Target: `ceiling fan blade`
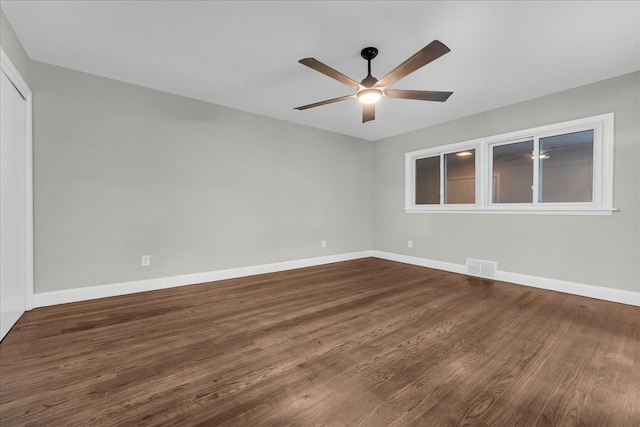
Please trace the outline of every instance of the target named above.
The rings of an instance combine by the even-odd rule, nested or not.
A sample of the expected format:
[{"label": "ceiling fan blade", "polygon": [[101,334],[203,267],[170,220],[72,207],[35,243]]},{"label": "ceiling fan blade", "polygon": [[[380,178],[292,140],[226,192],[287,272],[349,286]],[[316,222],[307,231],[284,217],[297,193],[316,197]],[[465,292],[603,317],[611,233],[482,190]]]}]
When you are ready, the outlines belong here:
[{"label": "ceiling fan blade", "polygon": [[390,90],[392,89],[384,91],[385,96],[390,98],[409,99],[418,100],[433,101],[442,102],[446,101],[453,92],[426,91],[406,90]]},{"label": "ceiling fan blade", "polygon": [[349,99],[356,98],[356,96],[354,95],[349,95],[341,97],[326,100],[298,107],[295,107],[296,110],[303,110],[333,103]]},{"label": "ceiling fan blade", "polygon": [[363,87],[357,82],[343,74],[319,61],[313,58],[304,58],[299,61],[299,63],[303,64],[332,78],[344,84],[353,88],[357,91]]},{"label": "ceiling fan blade", "polygon": [[375,120],[375,103],[370,103],[372,104],[363,104],[363,119],[362,123],[365,123],[369,121]]},{"label": "ceiling fan blade", "polygon": [[438,40],[434,40],[429,44],[402,63],[379,80],[373,87],[386,87],[396,82],[411,73],[449,52],[449,48]]}]

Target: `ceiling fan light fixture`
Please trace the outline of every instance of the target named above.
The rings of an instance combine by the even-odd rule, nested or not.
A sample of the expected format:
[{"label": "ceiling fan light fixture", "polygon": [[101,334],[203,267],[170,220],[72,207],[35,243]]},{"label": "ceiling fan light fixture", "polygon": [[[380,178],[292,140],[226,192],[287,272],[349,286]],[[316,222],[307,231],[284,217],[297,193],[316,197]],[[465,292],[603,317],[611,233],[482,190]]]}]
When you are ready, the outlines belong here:
[{"label": "ceiling fan light fixture", "polygon": [[358,92],[357,96],[360,102],[364,104],[373,104],[380,100],[382,96],[382,91],[378,89],[365,89]]}]

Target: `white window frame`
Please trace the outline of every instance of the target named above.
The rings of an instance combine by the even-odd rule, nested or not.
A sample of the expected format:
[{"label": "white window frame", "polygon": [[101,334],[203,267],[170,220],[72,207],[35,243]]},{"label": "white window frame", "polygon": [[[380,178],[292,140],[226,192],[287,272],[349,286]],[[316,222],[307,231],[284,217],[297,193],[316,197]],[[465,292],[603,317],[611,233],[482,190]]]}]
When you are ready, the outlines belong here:
[{"label": "white window frame", "polygon": [[[481,167],[479,146],[474,144],[468,144],[464,142],[413,152],[408,154],[416,153],[417,155],[412,158],[410,167],[413,180],[410,191],[413,193],[407,195],[410,199],[409,201],[421,211],[424,211],[423,207],[430,211],[447,211],[462,212],[479,208],[482,203],[479,195],[482,189],[481,183],[479,179],[479,174]],[[446,188],[445,159],[446,155],[469,150],[475,150],[475,204],[444,204],[445,198],[444,189]],[[415,163],[417,159],[440,156],[440,204],[420,205],[415,205],[415,178],[416,174]]]},{"label": "white window frame", "polygon": [[[614,112],[599,115],[466,141],[405,153],[405,213],[462,213],[485,214],[531,214],[554,215],[610,215],[618,209],[613,208],[614,156]],[[569,202],[565,203],[549,202],[538,202],[539,138],[594,129],[593,185],[592,202]],[[492,203],[493,157],[492,150],[494,146],[520,142],[534,140],[534,158],[533,195],[531,203]],[[445,177],[444,172],[444,155],[475,148],[476,174],[476,203],[462,205],[444,204]],[[416,160],[440,155],[441,192],[439,205],[416,205],[415,197]]]}]

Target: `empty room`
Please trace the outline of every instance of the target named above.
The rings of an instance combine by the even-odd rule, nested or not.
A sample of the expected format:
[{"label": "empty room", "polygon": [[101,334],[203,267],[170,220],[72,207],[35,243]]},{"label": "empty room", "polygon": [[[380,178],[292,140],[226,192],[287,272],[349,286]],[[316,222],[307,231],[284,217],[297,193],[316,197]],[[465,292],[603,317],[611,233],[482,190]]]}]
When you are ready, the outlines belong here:
[{"label": "empty room", "polygon": [[640,427],[640,1],[0,1],[0,190],[0,426],[593,426]]}]

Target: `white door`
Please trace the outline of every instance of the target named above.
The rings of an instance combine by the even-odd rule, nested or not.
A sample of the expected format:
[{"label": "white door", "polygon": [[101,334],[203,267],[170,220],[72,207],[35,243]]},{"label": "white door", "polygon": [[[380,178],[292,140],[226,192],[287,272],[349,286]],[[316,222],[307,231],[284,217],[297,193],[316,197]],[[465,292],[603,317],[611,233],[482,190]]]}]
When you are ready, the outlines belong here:
[{"label": "white door", "polygon": [[25,235],[26,231],[25,208],[25,136],[26,102],[2,70],[1,72],[0,97],[1,101],[0,110],[0,242],[0,339],[4,338],[8,332],[25,310],[26,276],[25,278],[26,259]]}]

